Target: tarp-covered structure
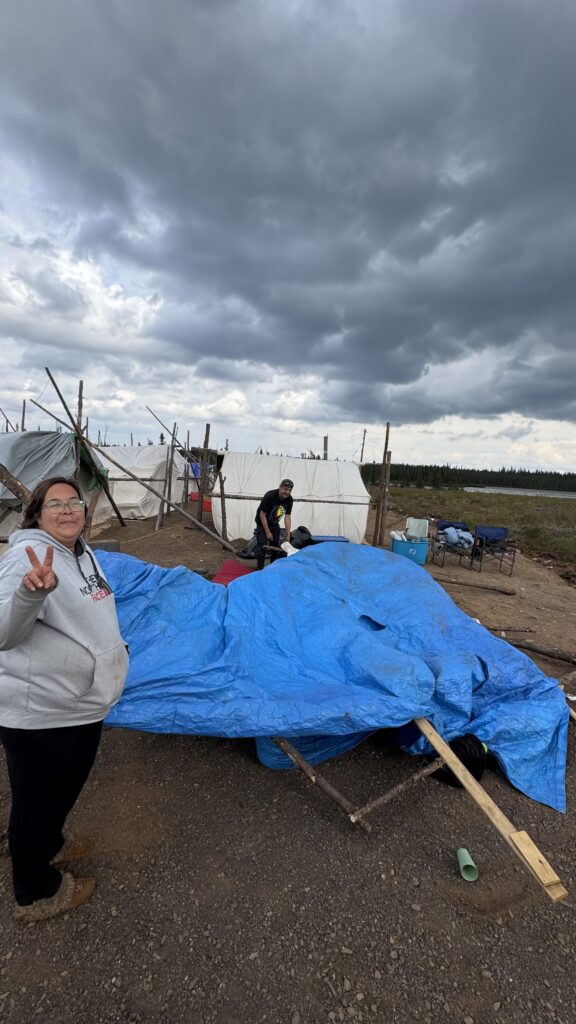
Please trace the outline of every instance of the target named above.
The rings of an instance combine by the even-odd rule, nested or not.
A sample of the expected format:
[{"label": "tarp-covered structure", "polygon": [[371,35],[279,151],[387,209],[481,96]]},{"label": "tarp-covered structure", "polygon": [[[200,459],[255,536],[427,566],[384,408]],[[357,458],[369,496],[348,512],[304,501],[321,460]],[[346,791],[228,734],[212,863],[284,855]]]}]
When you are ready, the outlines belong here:
[{"label": "tarp-covered structure", "polygon": [[[158,512],[161,500],[128,475],[126,469],[159,492],[163,492],[170,450],[168,445],[143,445],[139,446],[110,446],[110,455],[125,468],[119,469],[91,450],[91,458],[103,474],[109,477],[109,486],[114,500],[124,519],[140,519],[155,516]],[[74,434],[66,432],[31,431],[0,434],[0,462],[31,491],[43,479],[53,476],[73,477],[76,469],[76,451]],[[172,500],[180,501],[182,494],[182,483],[185,460],[176,449],[174,456],[171,480]],[[82,451],[80,471],[80,484],[87,500],[95,484],[89,457]],[[110,503],[102,490],[92,520],[93,524],[101,524],[115,515]],[[6,488],[0,486],[0,507],[13,508],[19,505],[19,500]],[[15,513],[2,523],[1,532],[8,534],[19,525],[19,516]]]},{"label": "tarp-covered structure", "polygon": [[[21,431],[0,434],[0,463],[30,491],[45,478],[55,476],[73,477],[76,470],[76,447],[74,434],[70,432],[40,431]],[[0,485],[0,508],[2,516],[0,531],[1,536],[8,536],[19,527],[21,519],[20,501],[7,487]],[[87,499],[95,483],[90,459],[82,452],[80,468],[80,484]],[[100,470],[104,471],[102,463],[95,452],[90,456]],[[0,543],[0,554],[4,551],[6,546]]]},{"label": "tarp-covered structure", "polygon": [[[446,740],[470,732],[489,745],[511,782],[526,795],[562,811],[565,807],[564,779],[569,712],[556,680],[546,677],[530,659],[463,613],[426,571],[403,557],[362,545],[326,543],[302,551],[222,587],[183,568],[163,569],[128,556],[99,552],[100,561],[116,593],[121,628],[131,650],[131,664],[124,695],[108,717],[108,724],[156,732],[243,737],[285,736],[297,745],[301,738],[341,737],[350,745],[377,728],[403,726],[417,717],[427,717]],[[412,754],[428,749],[423,737],[404,746]]]},{"label": "tarp-covered structure", "polygon": [[[73,477],[76,469],[76,450],[74,434],[69,432],[39,431],[24,431],[0,434],[0,462],[23,484],[31,491],[43,479],[53,476]],[[19,499],[8,489],[0,484],[0,507],[14,507],[20,504]],[[88,488],[92,479],[92,473],[85,457],[81,465],[81,483]],[[102,464],[95,453],[92,458],[100,469]]]},{"label": "tarp-covered structure", "polygon": [[[220,469],[225,482],[227,533],[229,540],[251,537],[254,531],[256,508],[264,493],[278,486],[283,478],[290,478],[294,483],[293,495],[292,527],[305,526],[315,535],[346,536],[350,541],[360,543],[365,534],[370,497],[363,483],[358,466],[352,462],[306,459],[226,452]],[[216,482],[212,503],[212,515],[217,531],[222,532],[221,504],[218,498],[219,486]],[[228,495],[240,495],[236,499]]]}]

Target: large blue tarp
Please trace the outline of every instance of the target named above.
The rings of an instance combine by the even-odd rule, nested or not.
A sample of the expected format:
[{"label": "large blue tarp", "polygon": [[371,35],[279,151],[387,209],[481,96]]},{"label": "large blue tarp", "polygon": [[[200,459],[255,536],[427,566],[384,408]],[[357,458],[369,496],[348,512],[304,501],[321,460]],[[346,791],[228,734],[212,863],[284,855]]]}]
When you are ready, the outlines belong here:
[{"label": "large blue tarp", "polygon": [[[446,740],[470,731],[486,743],[499,760],[510,781],[526,795],[560,810],[565,810],[564,780],[569,712],[556,681],[544,675],[530,659],[463,613],[425,570],[405,558],[366,546],[328,543],[306,549],[265,569],[234,581],[228,588],[213,584],[185,568],[164,569],[125,555],[98,552],[98,558],[115,591],[121,628],[132,654],[125,692],[107,719],[109,724],[148,731],[234,737],[350,737],[384,727],[399,727],[417,717],[427,717]],[[430,751],[422,736],[407,752]]]}]

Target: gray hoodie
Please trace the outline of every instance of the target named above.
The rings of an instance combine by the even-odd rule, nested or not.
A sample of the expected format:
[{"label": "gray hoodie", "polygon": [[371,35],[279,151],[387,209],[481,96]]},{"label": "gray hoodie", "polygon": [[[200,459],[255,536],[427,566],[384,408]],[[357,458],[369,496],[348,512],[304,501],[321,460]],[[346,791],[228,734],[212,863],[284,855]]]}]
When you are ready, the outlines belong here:
[{"label": "gray hoodie", "polygon": [[[120,634],[113,595],[92,553],[81,539],[75,553],[38,528],[16,531],[10,538],[10,549],[0,560],[0,725],[16,728],[36,729],[92,723],[103,719],[121,694],[128,668],[127,650]],[[22,580],[31,567],[25,548],[31,546],[42,563],[49,543],[54,547],[53,570],[59,583],[51,590],[28,591]]]}]

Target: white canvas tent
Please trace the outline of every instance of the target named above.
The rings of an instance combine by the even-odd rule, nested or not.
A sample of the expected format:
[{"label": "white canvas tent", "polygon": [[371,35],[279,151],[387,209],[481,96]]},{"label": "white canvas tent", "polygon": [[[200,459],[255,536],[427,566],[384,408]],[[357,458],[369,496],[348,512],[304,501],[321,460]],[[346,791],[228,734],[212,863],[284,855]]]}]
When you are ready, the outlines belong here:
[{"label": "white canvas tent", "polygon": [[[355,463],[246,454],[226,452],[221,469],[225,481],[224,486],[228,540],[249,539],[254,532],[256,510],[259,502],[265,492],[278,486],[282,479],[288,478],[294,481],[293,498],[292,527],[305,526],[314,534],[346,536],[351,542],[360,543],[365,536],[370,496],[363,483],[358,467]],[[217,482],[212,497],[212,515],[216,529],[222,533],[222,515]],[[232,495],[242,496],[235,499]]]},{"label": "white canvas tent", "polygon": [[[163,492],[170,449],[167,445],[145,445],[140,446],[110,446],[110,455],[118,463],[159,492]],[[124,519],[142,519],[156,516],[159,510],[160,499],[115,466],[108,463],[110,491]],[[186,460],[175,450],[171,484],[171,501],[180,502],[182,494],[182,480]],[[106,496],[102,494],[98,504],[93,522],[99,525],[115,514]],[[103,456],[100,461],[106,464],[106,460]]]}]

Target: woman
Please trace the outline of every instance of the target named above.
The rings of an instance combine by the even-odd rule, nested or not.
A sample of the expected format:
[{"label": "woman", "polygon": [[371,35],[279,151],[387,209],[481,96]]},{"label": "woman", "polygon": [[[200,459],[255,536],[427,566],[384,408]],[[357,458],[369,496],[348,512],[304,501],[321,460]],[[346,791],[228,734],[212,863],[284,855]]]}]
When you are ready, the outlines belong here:
[{"label": "woman", "polygon": [[10,549],[0,561],[0,738],[5,750],[12,795],[9,840],[16,903],[15,916],[34,921],[74,909],[89,899],[95,886],[92,878],[76,878],[59,868],[90,853],[91,839],[64,839],[63,826],[88,777],[96,755],[104,718],[121,694],[128,666],[128,655],[119,630],[113,595],[92,553],[81,537],[85,522],[85,504],[77,484],[60,476],[40,482],[33,492],[20,529],[10,537]]}]

